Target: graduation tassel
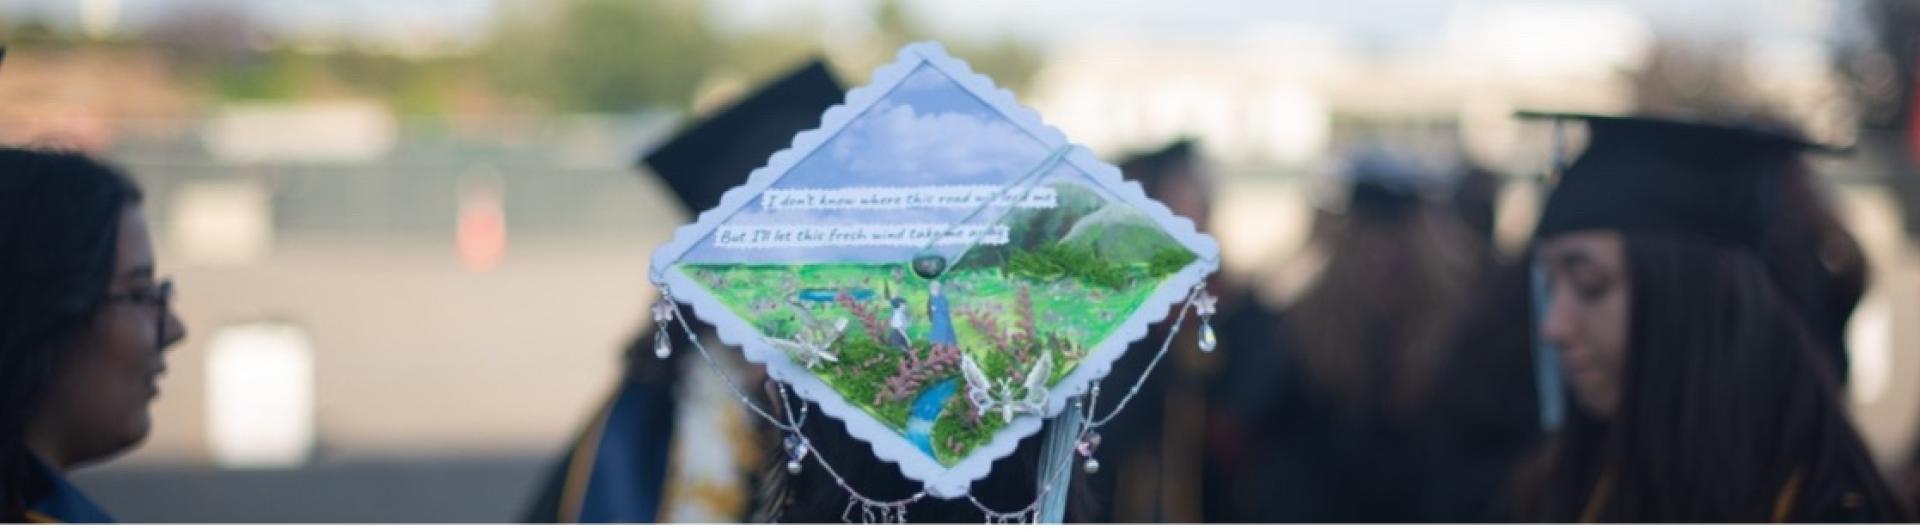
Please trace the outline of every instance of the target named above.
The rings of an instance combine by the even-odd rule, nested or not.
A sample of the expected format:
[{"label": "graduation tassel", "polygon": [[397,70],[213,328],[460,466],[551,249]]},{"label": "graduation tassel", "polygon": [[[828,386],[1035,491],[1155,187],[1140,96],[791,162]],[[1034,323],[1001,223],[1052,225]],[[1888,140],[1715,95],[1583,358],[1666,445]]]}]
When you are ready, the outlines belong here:
[{"label": "graduation tassel", "polygon": [[[1530,286],[1531,294],[1534,361],[1540,428],[1546,432],[1559,432],[1565,421],[1566,411],[1565,396],[1560,371],[1560,358],[1557,350],[1541,333],[1550,301],[1547,285],[1547,274],[1544,266],[1536,262],[1530,265]],[[1553,123],[1549,173],[1546,178],[1556,184],[1564,169],[1563,154],[1563,131],[1560,119],[1554,118]],[[1543,196],[1542,205],[1547,201]]]},{"label": "graduation tassel", "polygon": [[[1059,524],[1064,522],[1068,492],[1071,484],[1071,476],[1066,470],[1083,445],[1077,442],[1084,441],[1086,418],[1081,399],[1077,397],[1069,399],[1066,409],[1054,419],[1044,444],[1038,485],[1042,495],[1037,504],[1036,522],[1043,524]],[[1098,464],[1090,458],[1093,468],[1097,469]],[[1091,454],[1090,450],[1081,454]]]},{"label": "graduation tassel", "polygon": [[1538,330],[1542,328],[1550,300],[1546,287],[1546,272],[1543,266],[1535,264],[1530,267],[1532,294],[1534,341],[1534,361],[1540,428],[1547,432],[1558,432],[1565,422],[1566,406],[1558,351]]}]

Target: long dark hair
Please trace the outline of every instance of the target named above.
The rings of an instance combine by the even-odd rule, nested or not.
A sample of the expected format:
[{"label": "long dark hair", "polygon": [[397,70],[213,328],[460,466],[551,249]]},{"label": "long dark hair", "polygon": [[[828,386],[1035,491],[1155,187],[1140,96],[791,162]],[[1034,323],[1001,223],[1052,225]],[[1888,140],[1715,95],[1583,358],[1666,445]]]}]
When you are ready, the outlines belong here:
[{"label": "long dark hair", "polygon": [[1786,301],[1797,310],[1816,340],[1822,345],[1842,387],[1846,385],[1849,369],[1845,332],[1853,311],[1867,289],[1870,272],[1863,249],[1846,229],[1827,201],[1828,196],[1819,186],[1816,175],[1804,160],[1796,158],[1785,163],[1778,179],[1777,217],[1772,223],[1765,250],[1767,264]]},{"label": "long dark hair", "polygon": [[[793,476],[785,470],[786,455],[776,453],[762,483],[764,487],[756,520],[783,523],[840,523],[847,512],[849,497],[833,477],[812,458],[806,460],[801,473]],[[800,429],[814,444],[814,448],[855,491],[882,502],[902,499],[921,491],[921,484],[904,477],[896,464],[877,459],[866,442],[852,438],[842,421],[814,411]],[[1033,501],[1038,491],[1041,450],[1047,431],[1043,431],[1022,441],[1013,453],[994,463],[990,476],[973,483],[969,491],[988,507],[1000,512],[1013,512]],[[985,514],[965,498],[945,500],[929,496],[907,506],[907,521],[914,523],[983,523]],[[1094,503],[1078,463],[1065,472],[1072,475],[1066,513],[1067,522],[1086,521]],[[852,522],[860,522],[860,508],[854,507]],[[800,410],[799,398],[790,398],[793,410]]]},{"label": "long dark hair", "polygon": [[1679,236],[1630,234],[1625,245],[1631,288],[1628,347],[1621,407],[1613,421],[1602,421],[1573,406],[1563,432],[1549,442],[1542,457],[1517,484],[1518,514],[1522,520],[1569,522],[1589,517],[1602,522],[1766,522],[1780,516],[1798,522],[1828,518],[1841,506],[1858,505],[1873,519],[1897,521],[1908,518],[1903,506],[1890,494],[1840,402],[1833,370],[1822,358],[1821,347],[1782,299],[1757,255]]},{"label": "long dark hair", "polygon": [[137,186],[120,171],[83,155],[14,148],[0,148],[0,521],[20,521],[36,487],[33,457],[26,446],[26,430],[61,367],[62,352],[84,331],[104,299],[114,263],[121,211],[142,199]]}]

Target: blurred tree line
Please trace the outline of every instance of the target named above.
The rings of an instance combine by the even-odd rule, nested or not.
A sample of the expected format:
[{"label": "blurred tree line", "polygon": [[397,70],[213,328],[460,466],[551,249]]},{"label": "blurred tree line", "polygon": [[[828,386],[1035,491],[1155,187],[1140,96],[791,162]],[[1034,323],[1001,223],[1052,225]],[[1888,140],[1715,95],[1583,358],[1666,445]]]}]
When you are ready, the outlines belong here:
[{"label": "blurred tree line", "polygon": [[[871,68],[891,59],[896,48],[908,42],[936,38],[897,1],[882,1],[874,7],[872,31],[851,41],[853,45],[823,49],[818,27],[800,20],[781,29],[728,33],[715,28],[707,4],[694,0],[542,0],[496,3],[496,19],[480,45],[452,53],[408,54],[351,43],[304,42],[268,34],[242,7],[223,3],[188,4],[129,34],[100,41],[57,30],[37,20],[0,21],[0,42],[12,43],[20,52],[116,49],[150,52],[165,60],[181,81],[219,101],[276,100],[345,96],[386,100],[400,114],[418,116],[489,112],[622,113],[652,109],[685,111],[705,89],[724,82],[743,84],[769,77],[809,56],[826,52],[844,80],[861,83]],[[1020,91],[1039,64],[1039,54],[1020,42],[1006,40],[983,44],[945,42],[950,50],[1007,87]]]},{"label": "blurred tree line", "polygon": [[[712,26],[705,3],[692,0],[566,0],[546,13],[532,12],[524,16],[502,16],[488,49],[479,55],[497,86],[512,93],[539,97],[564,111],[616,112],[645,107],[684,109],[706,83],[719,79],[741,81],[765,79],[814,54],[826,53],[844,80],[861,83],[872,68],[891,60],[896,49],[910,42],[936,38],[897,1],[879,1],[873,13],[873,31],[851,49],[820,49],[816,25],[801,21],[784,29],[726,36]],[[1039,65],[1039,54],[1018,42],[1007,40],[985,44],[947,42],[948,49],[1011,89],[1022,90]]]}]

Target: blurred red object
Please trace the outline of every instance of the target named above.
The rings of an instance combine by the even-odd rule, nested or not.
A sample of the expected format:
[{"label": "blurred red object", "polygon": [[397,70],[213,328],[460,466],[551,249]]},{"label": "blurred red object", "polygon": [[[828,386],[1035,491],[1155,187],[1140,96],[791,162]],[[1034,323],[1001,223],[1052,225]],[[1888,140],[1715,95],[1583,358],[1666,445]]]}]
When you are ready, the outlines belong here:
[{"label": "blurred red object", "polygon": [[501,194],[493,188],[483,188],[463,192],[457,221],[456,238],[457,252],[462,263],[470,271],[479,273],[490,272],[503,261],[507,243],[507,229]]}]

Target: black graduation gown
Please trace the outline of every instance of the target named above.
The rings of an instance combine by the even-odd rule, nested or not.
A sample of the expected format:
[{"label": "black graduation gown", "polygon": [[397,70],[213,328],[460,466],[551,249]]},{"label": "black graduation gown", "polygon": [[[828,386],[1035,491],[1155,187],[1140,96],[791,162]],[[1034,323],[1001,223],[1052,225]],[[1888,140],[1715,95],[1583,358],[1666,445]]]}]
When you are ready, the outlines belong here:
[{"label": "black graduation gown", "polygon": [[1352,414],[1309,389],[1298,363],[1298,347],[1288,335],[1284,312],[1272,321],[1273,350],[1257,356],[1247,356],[1240,365],[1226,371],[1227,414],[1240,423],[1248,438],[1246,468],[1234,481],[1232,519],[1238,522],[1289,523],[1388,523],[1416,521],[1427,454],[1415,428],[1377,414]]}]

